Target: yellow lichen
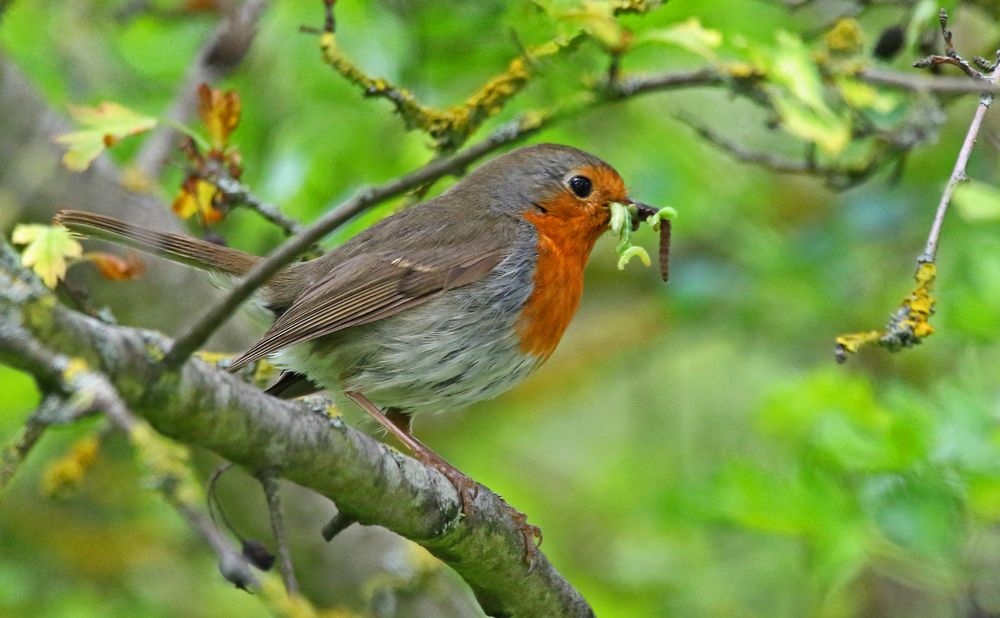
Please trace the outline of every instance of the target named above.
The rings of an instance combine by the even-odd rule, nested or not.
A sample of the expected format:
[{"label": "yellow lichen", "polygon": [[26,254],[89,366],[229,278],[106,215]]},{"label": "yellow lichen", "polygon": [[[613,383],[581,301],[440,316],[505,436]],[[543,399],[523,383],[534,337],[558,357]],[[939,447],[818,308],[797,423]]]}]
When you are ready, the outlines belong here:
[{"label": "yellow lichen", "polygon": [[88,365],[82,359],[76,358],[72,358],[62,373],[62,378],[64,382],[70,382],[80,373],[88,370]]},{"label": "yellow lichen", "polygon": [[915,275],[917,285],[911,293],[903,302],[901,306],[907,309],[907,317],[901,321],[900,326],[911,330],[914,336],[920,339],[928,336],[935,331],[928,321],[934,310],[935,300],[931,294],[936,275],[936,265],[932,262],[925,262],[920,265]]},{"label": "yellow lichen", "polygon": [[407,546],[407,560],[412,567],[418,572],[427,572],[437,570],[441,568],[442,562],[423,547],[415,543],[409,543]]},{"label": "yellow lichen", "polygon": [[761,68],[753,64],[744,62],[734,62],[722,65],[722,70],[730,76],[736,79],[762,78],[765,74]]},{"label": "yellow lichen", "polygon": [[194,355],[204,361],[213,365],[219,365],[221,362],[233,359],[233,355],[229,353],[225,353],[202,351],[198,351]]},{"label": "yellow lichen", "polygon": [[854,54],[861,51],[864,42],[861,28],[856,20],[849,18],[841,18],[824,36],[824,41],[828,49],[834,53],[846,55]]},{"label": "yellow lichen", "polygon": [[172,500],[185,504],[197,504],[201,499],[201,487],[195,480],[188,464],[190,457],[189,451],[185,447],[167,440],[158,434],[145,421],[139,421],[128,431],[128,438],[145,468],[153,486],[167,489]]},{"label": "yellow lichen", "polygon": [[87,472],[93,465],[99,451],[99,441],[96,435],[90,435],[76,441],[67,453],[62,457],[50,463],[42,475],[42,492],[48,496],[62,496],[79,486]]},{"label": "yellow lichen", "polygon": [[876,341],[881,337],[882,332],[877,330],[873,330],[863,332],[841,335],[836,338],[836,344],[846,352],[853,353],[857,352],[862,347]]},{"label": "yellow lichen", "polygon": [[332,608],[316,609],[306,598],[299,596],[289,596],[286,592],[280,579],[274,575],[265,575],[262,579],[259,591],[260,597],[266,607],[270,610],[271,614],[279,618],[360,618],[361,615],[348,609],[340,608]]},{"label": "yellow lichen", "polygon": [[838,336],[836,340],[838,361],[843,361],[848,353],[854,353],[866,345],[876,343],[892,351],[915,345],[935,331],[929,323],[929,319],[934,313],[935,300],[931,293],[936,276],[936,265],[932,262],[921,262],[914,276],[917,285],[901,303],[883,331],[869,331]]}]

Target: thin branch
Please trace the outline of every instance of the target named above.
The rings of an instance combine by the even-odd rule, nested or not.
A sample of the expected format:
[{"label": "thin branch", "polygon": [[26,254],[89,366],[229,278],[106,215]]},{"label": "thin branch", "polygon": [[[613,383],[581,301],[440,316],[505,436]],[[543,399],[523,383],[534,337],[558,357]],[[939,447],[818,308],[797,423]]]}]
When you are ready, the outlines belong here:
[{"label": "thin branch", "polygon": [[[953,170],[940,199],[924,250],[918,259],[919,263],[935,262],[941,230],[955,190],[959,184],[967,179],[967,165],[985,116],[994,98],[992,92],[981,96],[955,163]],[[994,69],[985,79],[993,85],[997,85],[998,69]]]},{"label": "thin branch", "polygon": [[297,596],[299,591],[287,538],[281,506],[279,483],[273,470],[268,470],[259,475],[259,480],[265,494],[273,533],[278,549],[279,566],[285,589],[289,596]]},{"label": "thin branch", "polygon": [[987,80],[971,81],[967,78],[953,77],[930,77],[877,68],[865,68],[855,75],[867,83],[917,92],[923,92],[939,94],[972,94],[995,93],[1000,89],[996,83]]},{"label": "thin branch", "polygon": [[814,176],[825,178],[827,185],[835,189],[846,189],[869,177],[886,156],[873,156],[861,165],[849,167],[817,163],[812,149],[808,149],[802,160],[796,160],[761,151],[753,150],[732,141],[715,132],[709,128],[683,116],[678,116],[677,119],[691,128],[706,141],[714,145],[735,159],[779,173]]},{"label": "thin branch", "polygon": [[28,419],[10,444],[6,445],[0,453],[0,495],[7,488],[20,466],[26,459],[28,455],[45,431],[47,425],[38,421],[33,413]]},{"label": "thin branch", "polygon": [[15,258],[6,260],[0,239],[0,331],[13,334],[0,342],[0,358],[17,368],[45,373],[46,369],[11,351],[10,339],[30,337],[84,363],[90,372],[102,371],[132,411],[142,416],[159,432],[178,441],[204,447],[252,471],[280,468],[281,476],[331,498],[345,514],[364,524],[381,525],[416,541],[454,568],[470,585],[486,612],[495,615],[554,616],[593,616],[588,604],[538,551],[532,572],[523,562],[523,537],[500,498],[484,488],[478,493],[472,515],[462,518],[455,489],[443,475],[351,428],[325,410],[312,409],[305,403],[278,400],[197,358],[190,359],[176,372],[159,379],[158,351],[168,348],[170,343],[156,333],[104,324],[54,303],[50,293],[29,284]]},{"label": "thin branch", "polygon": [[801,161],[785,158],[771,153],[752,150],[725,138],[707,127],[696,122],[684,116],[677,116],[676,119],[689,127],[705,140],[719,148],[737,160],[759,166],[774,172],[794,174],[816,174],[819,170],[814,161],[807,159]]},{"label": "thin branch", "polygon": [[[198,53],[176,94],[176,98],[165,113],[164,117],[183,124],[191,119],[197,109],[197,87],[203,83],[215,83],[234,69],[246,54],[255,35],[257,22],[267,4],[267,0],[247,0],[241,4],[235,2]],[[174,147],[177,131],[167,124],[163,124],[145,140],[134,160],[135,168],[147,178],[158,178]]]},{"label": "thin branch", "polygon": [[280,228],[288,235],[293,235],[301,232],[303,227],[300,223],[282,213],[278,207],[262,200],[252,193],[249,187],[225,173],[220,173],[219,175],[206,179],[217,187],[223,194],[227,200],[234,205],[245,207],[255,212],[268,221]]},{"label": "thin branch", "polygon": [[939,21],[941,33],[945,44],[946,56],[933,55],[914,62],[913,66],[917,68],[926,68],[942,64],[950,64],[959,68],[968,76],[974,80],[985,80],[985,75],[973,66],[956,51],[953,42],[953,33],[947,28],[948,16],[947,12],[943,7],[939,12]]},{"label": "thin branch", "polygon": [[708,67],[699,69],[685,71],[669,72],[644,76],[633,76],[610,82],[605,82],[597,87],[605,89],[610,97],[614,99],[624,99],[648,93],[691,87],[709,86],[720,85],[726,82],[727,76],[714,67]]},{"label": "thin branch", "polygon": [[356,523],[358,521],[340,511],[338,511],[322,529],[321,534],[324,540],[329,542],[344,530]]}]

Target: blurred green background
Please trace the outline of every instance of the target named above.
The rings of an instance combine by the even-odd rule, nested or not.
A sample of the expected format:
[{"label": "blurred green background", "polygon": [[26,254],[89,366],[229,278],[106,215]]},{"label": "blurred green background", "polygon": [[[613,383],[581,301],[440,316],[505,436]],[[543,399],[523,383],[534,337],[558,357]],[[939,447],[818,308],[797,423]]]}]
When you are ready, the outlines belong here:
[{"label": "blurred green background", "polygon": [[[602,616],[1000,616],[1000,226],[995,220],[948,217],[941,246],[934,337],[900,355],[869,349],[838,366],[832,356],[835,335],[881,326],[910,288],[914,264],[975,105],[975,96],[949,101],[939,138],[912,151],[897,179],[888,168],[860,186],[836,193],[814,178],[777,174],[735,161],[673,118],[681,113],[747,146],[795,156],[802,142],[768,127],[768,115],[719,87],[650,95],[583,114],[532,139],[570,144],[598,154],[619,169],[637,200],[676,207],[671,282],[636,264],[619,273],[611,239],[599,243],[591,260],[582,308],[557,353],[535,376],[514,391],[461,413],[418,420],[417,435],[465,472],[504,496],[544,530],[546,554]],[[78,489],[57,499],[41,492],[46,470],[97,423],[50,431],[0,502],[0,614],[14,616],[266,616],[254,597],[228,587],[217,574],[212,556],[153,491],[141,491],[141,474],[122,438],[110,436]],[[318,2],[274,2],[263,16],[250,55],[223,84],[243,97],[243,120],[233,138],[243,154],[246,183],[290,215],[309,221],[366,183],[379,183],[428,160],[427,136],[405,131],[385,101],[369,100],[320,62],[316,36],[298,33],[298,26],[322,24]],[[207,3],[157,1],[124,18],[125,0],[60,3],[13,2],[0,20],[0,59],[17,67],[57,114],[71,105],[113,100],[149,114],[162,113],[218,16],[190,9]],[[339,43],[361,67],[409,88],[431,105],[458,103],[528,44],[545,40],[551,26],[530,2],[341,1],[337,6]],[[476,615],[474,605],[451,573],[389,534],[356,528],[327,546],[317,532],[333,506],[289,487],[296,566],[309,598],[344,615]],[[906,3],[821,2],[818,10],[789,11],[780,1],[679,0],[622,22],[638,31],[693,18],[723,34],[722,58],[746,44],[771,45],[779,29],[813,39],[831,24],[830,14],[858,14],[868,55],[881,31],[908,16]],[[201,301],[156,281],[107,282],[79,273],[99,304],[108,304],[123,323],[171,330]],[[605,54],[590,43],[545,65],[542,75],[490,127],[522,110],[545,107],[606,66]],[[263,500],[252,480],[236,472],[223,483],[222,499],[244,533],[269,541]],[[12,175],[32,170],[7,151],[0,190],[0,226],[6,234],[15,220],[43,220],[64,204],[42,203],[13,189]],[[1000,35],[990,3],[960,4],[953,13],[960,50],[991,56]],[[0,439],[9,442],[39,399],[29,378],[0,366]],[[281,236],[250,213],[236,211],[215,230],[233,245],[265,253]],[[677,48],[644,48],[624,58],[624,72],[700,67],[706,60]],[[968,173],[980,181],[997,183],[997,113],[988,118]],[[161,184],[166,204],[182,174],[183,159],[176,154]],[[138,307],[127,299],[144,285],[163,301]],[[393,208],[387,205],[328,240],[331,244]],[[124,165],[138,146],[127,141],[110,154]],[[254,336],[251,330],[218,345],[231,352]],[[218,462],[208,453],[195,453],[204,475]],[[637,240],[654,253],[656,238],[645,230]],[[913,54],[902,53],[891,66],[906,71]],[[57,158],[54,147],[32,156]]]}]

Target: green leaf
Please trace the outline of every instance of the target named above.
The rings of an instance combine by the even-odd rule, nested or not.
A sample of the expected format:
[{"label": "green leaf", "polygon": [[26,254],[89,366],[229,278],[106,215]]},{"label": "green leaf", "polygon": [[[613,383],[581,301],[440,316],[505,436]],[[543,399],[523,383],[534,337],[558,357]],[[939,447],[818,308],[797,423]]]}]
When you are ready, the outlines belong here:
[{"label": "green leaf", "polygon": [[55,287],[58,281],[64,278],[67,268],[66,258],[79,258],[82,254],[82,247],[63,226],[51,226],[36,224],[20,224],[13,229],[12,243],[26,246],[22,252],[21,262],[24,266],[29,267],[50,287]]},{"label": "green leaf", "polygon": [[84,171],[106,149],[126,137],[136,135],[150,130],[156,126],[158,121],[153,117],[145,116],[114,102],[104,102],[95,107],[72,106],[69,110],[71,114],[83,128],[82,130],[56,136],[53,141],[69,147],[63,158],[64,166],[73,171]]},{"label": "green leaf", "polygon": [[872,86],[851,78],[842,78],[837,80],[837,85],[844,100],[848,105],[860,109],[867,109],[884,114],[894,111],[900,102],[899,98],[893,95],[881,92]]},{"label": "green leaf", "polygon": [[953,198],[957,211],[962,218],[968,221],[995,221],[1000,220],[1000,189],[984,182],[970,181],[958,186],[955,191]]},{"label": "green leaf", "polygon": [[780,30],[775,36],[779,47],[767,55],[766,59],[772,81],[785,87],[796,98],[812,109],[826,108],[823,92],[823,85],[819,71],[807,46],[798,36]]},{"label": "green leaf", "polygon": [[624,44],[625,32],[615,17],[615,2],[608,0],[536,0],[536,4],[540,6],[557,22],[564,26],[565,34],[571,36],[581,31],[599,41],[605,48],[613,50],[621,49]]},{"label": "green leaf", "polygon": [[850,127],[846,119],[832,110],[825,100],[823,83],[819,71],[808,48],[800,38],[787,32],[778,32],[776,36],[778,47],[771,49],[751,49],[754,63],[766,71],[772,84],[768,91],[786,130],[797,136],[816,143],[826,154],[837,155],[850,143]]},{"label": "green leaf", "polygon": [[646,31],[639,34],[633,39],[633,46],[650,43],[657,43],[678,46],[708,59],[713,60],[717,57],[714,50],[721,46],[723,39],[721,32],[713,29],[704,28],[697,18],[691,18],[686,21],[674,24],[665,28]]},{"label": "green leaf", "polygon": [[836,155],[843,151],[850,142],[850,129],[847,123],[826,107],[815,109],[783,94],[776,94],[772,99],[786,130],[797,136],[815,143],[827,154]]}]

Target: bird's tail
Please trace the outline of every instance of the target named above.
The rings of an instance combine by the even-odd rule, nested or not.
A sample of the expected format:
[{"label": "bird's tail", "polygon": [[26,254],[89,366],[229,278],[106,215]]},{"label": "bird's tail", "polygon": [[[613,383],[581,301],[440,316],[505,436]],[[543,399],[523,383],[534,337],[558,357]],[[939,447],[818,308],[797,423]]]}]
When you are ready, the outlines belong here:
[{"label": "bird's tail", "polygon": [[244,252],[180,234],[161,232],[142,227],[113,217],[75,210],[63,210],[56,214],[55,220],[73,232],[119,244],[201,269],[235,275],[243,275],[261,258]]}]

